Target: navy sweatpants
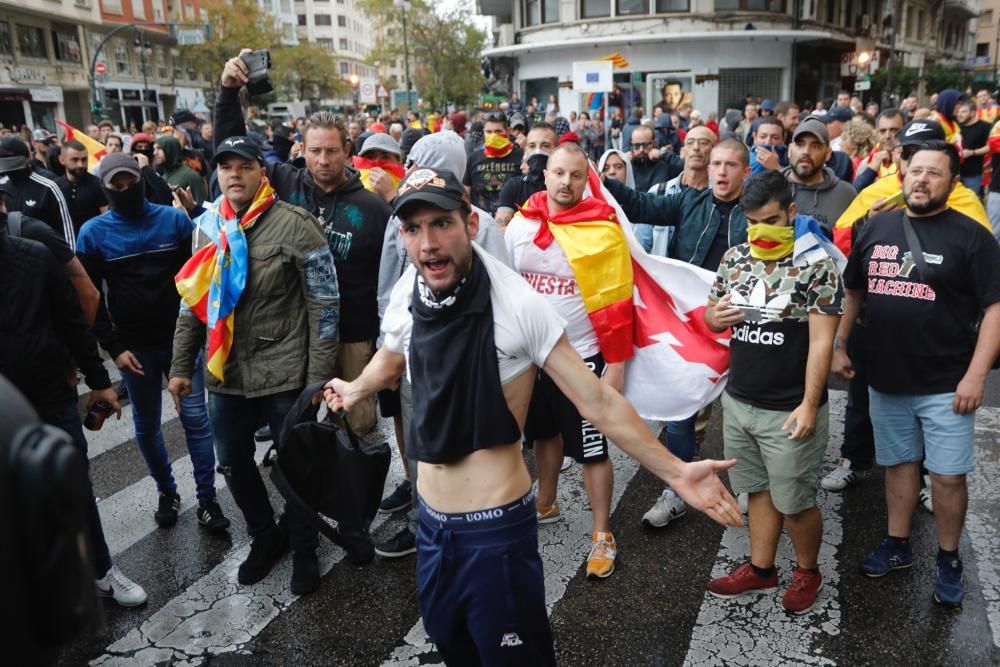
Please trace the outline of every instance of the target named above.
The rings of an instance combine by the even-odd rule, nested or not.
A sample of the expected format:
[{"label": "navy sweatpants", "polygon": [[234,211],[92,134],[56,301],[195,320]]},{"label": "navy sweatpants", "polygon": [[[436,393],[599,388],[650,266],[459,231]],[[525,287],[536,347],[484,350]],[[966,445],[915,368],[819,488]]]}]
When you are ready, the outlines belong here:
[{"label": "navy sweatpants", "polygon": [[534,493],[530,493],[523,498],[498,508],[458,514],[439,513],[420,501],[420,520],[417,535],[417,582],[419,603],[425,628],[446,664],[457,666],[502,666],[555,665],[552,636],[545,605],[543,570],[538,548]]}]

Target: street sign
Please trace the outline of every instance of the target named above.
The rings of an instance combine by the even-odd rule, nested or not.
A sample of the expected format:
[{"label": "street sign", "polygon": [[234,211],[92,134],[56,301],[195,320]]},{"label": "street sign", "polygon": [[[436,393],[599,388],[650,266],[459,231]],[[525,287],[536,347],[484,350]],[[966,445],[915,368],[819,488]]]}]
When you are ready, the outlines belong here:
[{"label": "street sign", "polygon": [[862,81],[856,81],[854,85],[854,91],[866,91],[871,89],[871,80],[864,80]]},{"label": "street sign", "polygon": [[379,84],[377,92],[377,96],[379,99],[388,98],[389,94],[386,88],[381,84]]},{"label": "street sign", "polygon": [[97,62],[95,66],[95,73],[98,75],[106,75],[106,65],[102,62]]},{"label": "street sign", "polygon": [[184,46],[187,45],[199,45],[204,44],[206,40],[203,30],[195,29],[176,30],[176,37],[178,45]]},{"label": "street sign", "polygon": [[573,65],[573,89],[575,93],[585,93],[608,92],[613,91],[613,63],[609,61],[575,61]]},{"label": "street sign", "polygon": [[377,80],[373,78],[364,78],[360,80],[359,91],[359,104],[372,105],[377,104],[377,95],[376,95],[378,84]]}]

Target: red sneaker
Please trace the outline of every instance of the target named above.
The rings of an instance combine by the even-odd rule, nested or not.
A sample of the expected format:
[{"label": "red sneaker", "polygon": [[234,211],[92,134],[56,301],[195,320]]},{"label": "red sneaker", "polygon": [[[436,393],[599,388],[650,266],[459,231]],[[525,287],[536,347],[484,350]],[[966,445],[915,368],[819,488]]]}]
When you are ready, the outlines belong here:
[{"label": "red sneaker", "polygon": [[814,608],[818,594],[823,586],[823,578],[819,571],[813,571],[797,568],[795,572],[791,583],[782,600],[782,607],[789,613],[799,615],[806,614]]},{"label": "red sneaker", "polygon": [[706,585],[707,590],[713,595],[720,598],[735,598],[751,593],[763,593],[776,591],[778,586],[778,578],[776,569],[769,577],[760,577],[754,570],[749,561],[740,566],[729,575],[709,581]]}]

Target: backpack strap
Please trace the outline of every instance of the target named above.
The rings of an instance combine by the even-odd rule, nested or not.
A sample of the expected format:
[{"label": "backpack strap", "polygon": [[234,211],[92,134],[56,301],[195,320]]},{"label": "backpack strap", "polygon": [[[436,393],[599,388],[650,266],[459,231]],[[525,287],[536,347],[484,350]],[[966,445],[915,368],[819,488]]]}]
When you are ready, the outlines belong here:
[{"label": "backpack strap", "polygon": [[22,237],[22,214],[19,210],[12,212],[8,212],[7,217],[7,227],[9,236],[14,237]]}]

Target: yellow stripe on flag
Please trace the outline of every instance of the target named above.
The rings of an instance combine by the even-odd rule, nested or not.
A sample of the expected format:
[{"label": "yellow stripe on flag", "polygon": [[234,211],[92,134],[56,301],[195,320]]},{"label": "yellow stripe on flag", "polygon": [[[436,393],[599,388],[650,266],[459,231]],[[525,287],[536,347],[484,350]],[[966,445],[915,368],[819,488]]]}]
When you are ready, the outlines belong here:
[{"label": "yellow stripe on flag", "polygon": [[571,263],[587,312],[592,313],[620,301],[633,298],[633,276],[631,260],[623,231],[619,225],[610,221],[594,221],[590,222],[578,222],[571,225],[549,224],[550,230]]}]

